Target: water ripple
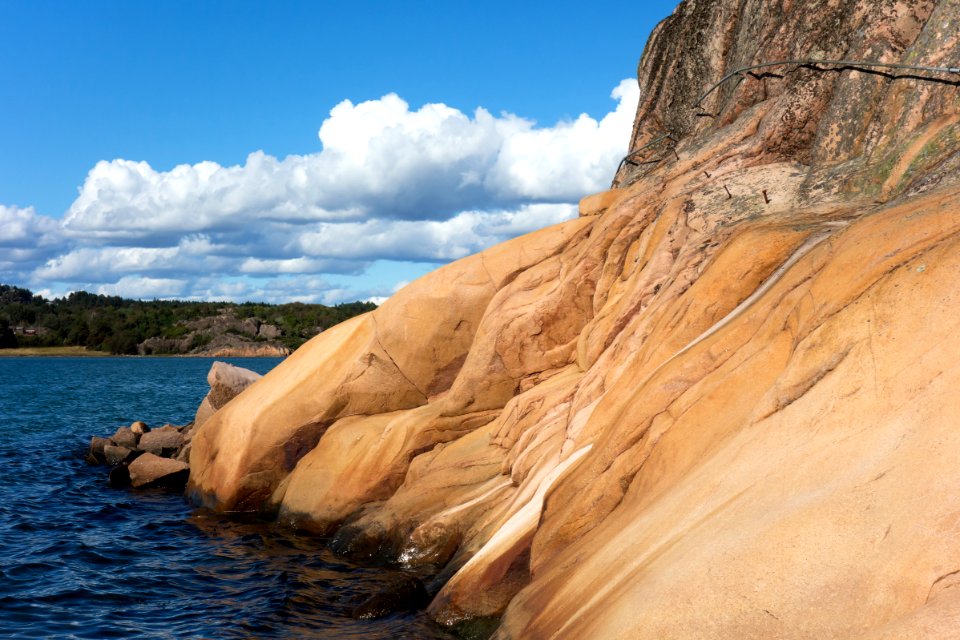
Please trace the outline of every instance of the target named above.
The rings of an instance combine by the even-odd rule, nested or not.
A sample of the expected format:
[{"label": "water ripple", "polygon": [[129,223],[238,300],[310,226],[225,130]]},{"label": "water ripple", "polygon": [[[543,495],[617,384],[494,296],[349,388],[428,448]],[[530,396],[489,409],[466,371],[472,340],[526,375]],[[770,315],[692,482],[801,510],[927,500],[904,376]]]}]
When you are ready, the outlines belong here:
[{"label": "water ripple", "polygon": [[[388,578],[388,570],[353,565],[330,553],[321,540],[299,537],[257,521],[230,520],[192,507],[180,496],[162,492],[134,493],[107,487],[105,469],[87,466],[82,458],[89,436],[111,433],[117,425],[141,418],[152,424],[189,421],[204,392],[209,359],[67,358],[23,359],[0,358],[0,636],[12,638],[360,638],[448,638],[421,613],[398,614],[381,620],[353,620],[347,615],[354,605]],[[274,362],[255,359],[237,364],[263,370]]]}]

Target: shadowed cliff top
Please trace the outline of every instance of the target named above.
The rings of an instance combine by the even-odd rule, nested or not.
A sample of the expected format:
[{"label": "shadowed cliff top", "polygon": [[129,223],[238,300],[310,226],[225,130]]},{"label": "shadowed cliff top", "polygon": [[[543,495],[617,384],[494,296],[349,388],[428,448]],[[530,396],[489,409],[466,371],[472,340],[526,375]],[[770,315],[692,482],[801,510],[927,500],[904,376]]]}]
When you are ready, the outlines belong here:
[{"label": "shadowed cliff top", "polygon": [[[713,147],[718,159],[738,155],[743,167],[790,161],[807,167],[810,173],[801,190],[808,201],[835,194],[884,198],[922,190],[958,171],[956,132],[943,130],[956,117],[959,74],[848,65],[787,64],[763,68],[729,79],[697,105],[698,98],[726,75],[747,66],[784,60],[846,60],[955,68],[960,66],[960,3],[925,0],[818,0],[769,2],[758,0],[685,0],[652,33],[637,70],[642,93],[630,146],[638,164],[625,164],[616,179],[625,185],[650,172],[673,173],[681,163],[669,148],[674,145],[680,156]],[[930,131],[932,144],[915,151],[910,163],[923,151],[921,162],[889,184],[893,170],[918,132]],[[674,138],[646,148],[642,148],[666,134]],[[731,140],[731,133],[739,128],[747,131]],[[946,134],[947,140],[932,140]]]}]

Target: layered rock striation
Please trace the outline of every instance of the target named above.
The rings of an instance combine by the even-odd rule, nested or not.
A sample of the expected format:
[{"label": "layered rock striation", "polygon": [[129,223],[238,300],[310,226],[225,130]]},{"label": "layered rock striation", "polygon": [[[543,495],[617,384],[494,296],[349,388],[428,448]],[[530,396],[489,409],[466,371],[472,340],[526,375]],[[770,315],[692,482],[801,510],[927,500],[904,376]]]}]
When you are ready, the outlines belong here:
[{"label": "layered rock striation", "polygon": [[956,68],[960,59],[960,5],[955,2],[836,0],[781,1],[686,0],[652,34],[638,69],[642,95],[630,150],[638,152],[617,172],[616,190],[583,200],[581,216],[445,266],[403,289],[375,311],[343,323],[313,339],[207,419],[193,437],[188,490],[195,500],[218,510],[258,510],[331,538],[336,549],[435,570],[430,614],[444,625],[500,616],[499,638],[858,638],[951,637],[960,618],[960,465],[960,366],[960,107],[957,74],[883,71],[850,65],[789,64],[725,83],[696,107],[697,98],[727,73],[747,65],[789,59],[846,59]]}]

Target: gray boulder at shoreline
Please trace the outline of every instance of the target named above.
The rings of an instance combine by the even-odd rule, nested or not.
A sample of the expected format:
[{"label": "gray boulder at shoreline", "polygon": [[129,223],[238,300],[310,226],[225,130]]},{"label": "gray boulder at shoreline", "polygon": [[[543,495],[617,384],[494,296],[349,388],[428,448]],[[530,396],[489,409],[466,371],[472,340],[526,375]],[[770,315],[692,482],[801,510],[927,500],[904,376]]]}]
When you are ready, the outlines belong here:
[{"label": "gray boulder at shoreline", "polygon": [[158,429],[152,430],[145,434],[141,437],[138,445],[141,450],[155,455],[168,457],[174,455],[184,443],[184,437],[182,433],[182,429],[168,424]]},{"label": "gray boulder at shoreline", "polygon": [[158,456],[151,453],[144,453],[128,465],[128,469],[131,485],[135,488],[166,488],[180,490],[184,489],[189,473],[189,465],[184,462]]}]

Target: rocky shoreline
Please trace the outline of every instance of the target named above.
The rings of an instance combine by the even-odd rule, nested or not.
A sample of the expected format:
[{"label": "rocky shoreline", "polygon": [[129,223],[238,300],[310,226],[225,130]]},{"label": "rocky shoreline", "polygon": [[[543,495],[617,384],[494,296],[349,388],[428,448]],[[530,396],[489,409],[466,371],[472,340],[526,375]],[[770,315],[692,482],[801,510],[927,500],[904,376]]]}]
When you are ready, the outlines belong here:
[{"label": "rocky shoreline", "polygon": [[86,459],[89,464],[104,464],[112,467],[109,476],[110,485],[118,488],[130,486],[140,489],[163,488],[183,490],[189,475],[189,465],[185,460],[189,454],[184,442],[192,435],[193,423],[185,426],[166,425],[152,430],[143,421],[136,421],[128,426],[120,426],[111,437],[92,437]]},{"label": "rocky shoreline", "polygon": [[[207,377],[210,389],[198,408],[194,420],[185,425],[165,424],[154,429],[142,421],[120,426],[108,437],[92,436],[85,459],[89,464],[110,467],[108,481],[112,488],[142,490],[158,489],[182,493],[186,487],[190,471],[189,460],[193,435],[218,410],[263,376],[250,370],[223,362],[214,362]],[[432,578],[434,571],[420,571],[415,573],[391,573],[378,590],[357,602],[349,614],[356,619],[375,619],[397,612],[424,609],[438,589],[429,592],[425,582]],[[356,559],[371,561],[371,557],[336,548],[334,543],[333,550]]]},{"label": "rocky shoreline", "polygon": [[142,421],[135,421],[129,425],[120,425],[110,437],[92,436],[85,460],[90,464],[110,466],[109,483],[116,488],[152,489],[161,488],[183,492],[189,477],[189,458],[193,436],[196,430],[219,409],[262,376],[250,370],[219,361],[213,363],[207,377],[210,389],[199,406],[194,420],[185,425],[165,424],[154,429]]}]

